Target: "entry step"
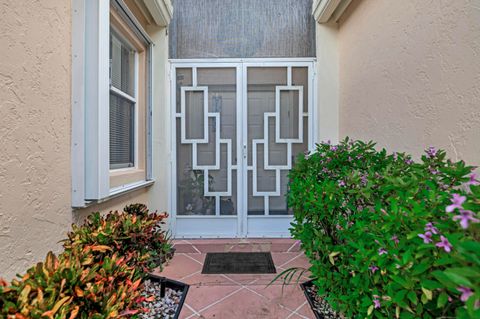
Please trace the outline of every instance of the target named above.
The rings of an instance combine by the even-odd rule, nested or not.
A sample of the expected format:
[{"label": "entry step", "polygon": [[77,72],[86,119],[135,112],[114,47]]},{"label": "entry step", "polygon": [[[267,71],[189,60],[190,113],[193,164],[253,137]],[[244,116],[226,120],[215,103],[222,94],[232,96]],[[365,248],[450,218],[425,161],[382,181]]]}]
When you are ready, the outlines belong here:
[{"label": "entry step", "polygon": [[197,253],[220,252],[300,252],[300,244],[298,240],[284,238],[278,239],[269,238],[253,239],[237,239],[233,238],[231,239],[178,239],[173,241],[174,246],[176,249],[176,253]]}]

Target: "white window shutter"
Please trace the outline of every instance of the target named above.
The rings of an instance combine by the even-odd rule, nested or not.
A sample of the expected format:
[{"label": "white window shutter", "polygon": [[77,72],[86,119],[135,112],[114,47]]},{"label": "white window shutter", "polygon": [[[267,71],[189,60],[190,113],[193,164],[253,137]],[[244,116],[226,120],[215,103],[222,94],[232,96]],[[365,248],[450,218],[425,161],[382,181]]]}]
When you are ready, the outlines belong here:
[{"label": "white window shutter", "polygon": [[88,200],[97,200],[109,196],[109,104],[109,36],[110,24],[109,20],[110,10],[110,1],[106,0],[89,0],[87,4],[86,29],[86,95],[85,158],[86,175],[85,178],[85,198]]}]

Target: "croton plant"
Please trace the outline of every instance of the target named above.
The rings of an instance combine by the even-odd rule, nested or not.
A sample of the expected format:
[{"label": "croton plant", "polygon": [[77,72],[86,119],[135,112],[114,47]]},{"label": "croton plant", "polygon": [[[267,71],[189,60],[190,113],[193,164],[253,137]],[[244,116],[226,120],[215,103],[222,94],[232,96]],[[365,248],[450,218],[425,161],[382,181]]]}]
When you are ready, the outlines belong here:
[{"label": "croton plant", "polygon": [[139,305],[145,298],[140,296],[140,287],[146,272],[160,265],[169,254],[171,247],[168,237],[161,227],[167,215],[149,212],[145,205],[136,204],[125,207],[124,212],[113,212],[103,216],[98,213],[92,214],[82,226],[73,225],[73,229],[64,242],[65,251],[57,257],[51,252],[47,255],[46,260],[29,269],[27,273],[8,283],[0,278],[0,318],[13,319],[39,318],[98,319],[129,317],[137,317],[142,310]]},{"label": "croton plant", "polygon": [[130,262],[142,271],[147,272],[157,267],[161,267],[163,261],[165,261],[169,255],[172,248],[168,235],[162,227],[168,215],[164,213],[149,212],[148,208],[142,204],[133,204],[124,208],[124,212],[111,212],[104,216],[97,212],[90,215],[83,225],[72,225],[73,230],[67,234],[68,239],[64,240],[64,245],[65,251],[69,251],[78,246],[82,247],[88,245],[104,246],[108,247],[124,256],[130,256]]},{"label": "croton plant", "polygon": [[473,168],[461,161],[455,162],[447,159],[444,151],[429,148],[417,163],[410,156],[402,153],[387,154],[385,150],[376,151],[374,143],[346,139],[339,144],[321,143],[313,153],[300,155],[290,175],[289,205],[295,211],[291,230],[293,237],[301,241],[304,250],[311,263],[310,270],[320,295],[348,318],[480,318],[480,187]]}]

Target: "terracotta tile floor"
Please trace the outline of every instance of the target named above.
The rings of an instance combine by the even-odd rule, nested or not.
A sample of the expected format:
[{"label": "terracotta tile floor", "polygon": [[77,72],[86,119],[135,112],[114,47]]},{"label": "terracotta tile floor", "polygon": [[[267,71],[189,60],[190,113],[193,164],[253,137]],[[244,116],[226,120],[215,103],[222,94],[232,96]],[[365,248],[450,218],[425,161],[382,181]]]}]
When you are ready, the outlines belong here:
[{"label": "terracotta tile floor", "polygon": [[[309,267],[308,261],[300,251],[298,243],[290,239],[204,239],[200,240],[175,240],[176,255],[160,275],[187,283],[190,287],[185,304],[179,318],[251,319],[264,318],[278,319],[309,318],[315,318],[299,285],[295,282],[287,286],[283,286],[281,282],[277,282],[268,287],[267,286],[277,274],[252,275],[248,274],[237,275],[233,274],[219,275],[213,275],[201,274],[204,260],[207,252],[227,252],[270,251],[278,273],[290,267]],[[309,280],[306,275],[301,281]]]}]

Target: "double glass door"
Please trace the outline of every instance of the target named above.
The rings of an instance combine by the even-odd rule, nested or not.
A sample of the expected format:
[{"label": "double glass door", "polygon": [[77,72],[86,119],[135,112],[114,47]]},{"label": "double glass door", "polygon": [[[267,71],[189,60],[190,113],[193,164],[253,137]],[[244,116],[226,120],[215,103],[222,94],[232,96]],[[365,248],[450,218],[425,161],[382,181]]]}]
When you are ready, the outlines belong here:
[{"label": "double glass door", "polygon": [[229,238],[236,237],[276,237],[289,236],[289,229],[293,211],[287,206],[288,175],[297,155],[313,146],[312,99],[311,84],[313,80],[313,61],[281,62],[240,62],[216,63],[180,61],[172,64],[173,153],[172,172],[172,213],[174,234],[176,238],[217,237]]}]

